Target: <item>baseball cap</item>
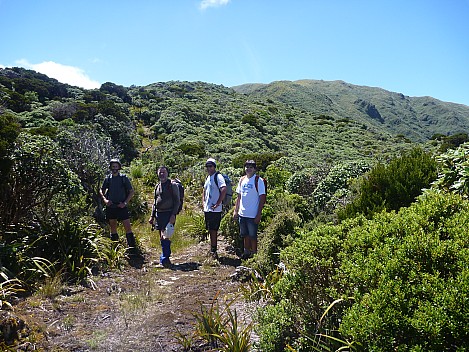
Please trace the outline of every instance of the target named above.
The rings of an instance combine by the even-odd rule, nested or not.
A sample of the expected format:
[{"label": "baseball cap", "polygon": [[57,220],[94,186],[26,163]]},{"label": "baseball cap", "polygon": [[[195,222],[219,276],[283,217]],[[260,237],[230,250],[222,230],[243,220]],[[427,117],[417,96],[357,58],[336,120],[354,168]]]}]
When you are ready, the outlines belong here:
[{"label": "baseball cap", "polygon": [[113,163],[117,163],[119,166],[120,169],[122,166],[119,160],[120,159],[113,158],[115,159],[111,159],[109,163],[109,166],[110,168]]},{"label": "baseball cap", "polygon": [[211,158],[210,158],[206,160],[205,166],[207,166],[212,165],[216,167],[216,163],[215,159]]},{"label": "baseball cap", "polygon": [[254,166],[252,167],[256,168],[256,162],[253,160],[246,160],[246,163],[245,161],[244,166]]}]

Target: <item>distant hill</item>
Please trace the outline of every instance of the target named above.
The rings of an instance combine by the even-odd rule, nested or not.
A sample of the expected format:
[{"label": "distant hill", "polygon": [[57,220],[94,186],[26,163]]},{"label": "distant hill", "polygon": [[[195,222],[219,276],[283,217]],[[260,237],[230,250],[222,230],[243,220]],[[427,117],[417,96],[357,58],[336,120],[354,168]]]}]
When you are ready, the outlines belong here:
[{"label": "distant hill", "polygon": [[286,103],[313,113],[327,115],[337,118],[346,118],[357,122],[364,123],[392,135],[403,135],[415,142],[424,142],[436,134],[449,135],[460,133],[466,133],[469,129],[469,107],[465,105],[445,102],[429,97],[409,97],[399,93],[392,92],[379,88],[353,85],[342,81],[301,80],[297,81],[278,81],[267,84],[248,84],[232,87],[236,92],[252,97],[270,99]]},{"label": "distant hill", "polygon": [[155,159],[180,170],[188,168],[212,155],[226,166],[239,167],[246,156],[257,154],[257,158],[270,162],[275,160],[286,169],[294,170],[319,164],[362,159],[387,159],[416,144],[428,142],[434,134],[449,135],[468,132],[469,128],[469,107],[440,101],[429,97],[413,98],[376,88],[356,86],[340,81],[329,82],[308,80],[275,82],[268,84],[248,84],[231,88],[210,83],[177,81],[159,82],[143,86],[124,87],[107,81],[98,89],[88,90],[61,83],[37,72],[20,68],[0,69],[0,114],[14,116],[24,130],[34,134],[42,134],[55,138],[58,131],[72,130],[80,134],[78,126],[86,126],[101,138],[110,138],[115,149],[120,152],[124,161],[129,162],[140,156],[140,150],[152,150]]}]

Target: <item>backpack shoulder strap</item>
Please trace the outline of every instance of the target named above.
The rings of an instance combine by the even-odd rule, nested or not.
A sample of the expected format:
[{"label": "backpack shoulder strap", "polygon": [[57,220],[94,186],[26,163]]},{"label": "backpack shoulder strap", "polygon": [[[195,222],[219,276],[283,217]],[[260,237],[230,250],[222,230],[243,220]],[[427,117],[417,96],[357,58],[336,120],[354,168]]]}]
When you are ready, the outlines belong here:
[{"label": "backpack shoulder strap", "polygon": [[256,173],[255,180],[255,185],[257,193],[259,193],[258,187],[259,177]]},{"label": "backpack shoulder strap", "polygon": [[219,170],[218,172],[217,170],[214,175],[214,181],[217,187],[218,188],[219,188],[218,181],[218,174],[220,174]]}]

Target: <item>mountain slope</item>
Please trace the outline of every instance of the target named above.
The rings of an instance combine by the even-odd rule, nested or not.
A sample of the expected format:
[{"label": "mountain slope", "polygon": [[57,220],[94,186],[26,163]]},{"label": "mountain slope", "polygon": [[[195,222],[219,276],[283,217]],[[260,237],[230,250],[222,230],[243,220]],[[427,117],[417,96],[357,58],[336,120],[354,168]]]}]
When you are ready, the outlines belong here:
[{"label": "mountain slope", "polygon": [[403,135],[415,142],[424,142],[436,134],[449,135],[466,132],[469,128],[469,107],[464,105],[445,102],[429,97],[409,97],[399,93],[390,92],[380,88],[353,85],[342,81],[298,80],[300,81],[279,81],[268,84],[248,84],[232,87],[236,91],[251,97],[272,99],[296,106],[316,114],[325,114],[340,118],[348,118],[360,123],[370,124],[381,131],[395,135]]}]

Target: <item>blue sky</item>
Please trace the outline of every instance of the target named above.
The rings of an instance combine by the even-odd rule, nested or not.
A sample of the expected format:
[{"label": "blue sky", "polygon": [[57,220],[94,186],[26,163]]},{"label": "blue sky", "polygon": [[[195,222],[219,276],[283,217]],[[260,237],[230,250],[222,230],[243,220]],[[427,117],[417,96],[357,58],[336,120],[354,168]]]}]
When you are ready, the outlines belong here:
[{"label": "blue sky", "polygon": [[175,80],[198,81],[225,85],[229,87],[246,83],[268,83],[279,80],[317,79],[322,80],[342,80],[352,84],[377,87],[411,96],[431,96],[441,100],[469,105],[469,0],[162,0],[0,0],[0,67],[20,66],[42,72],[63,82],[93,89],[106,81],[126,86]]}]

